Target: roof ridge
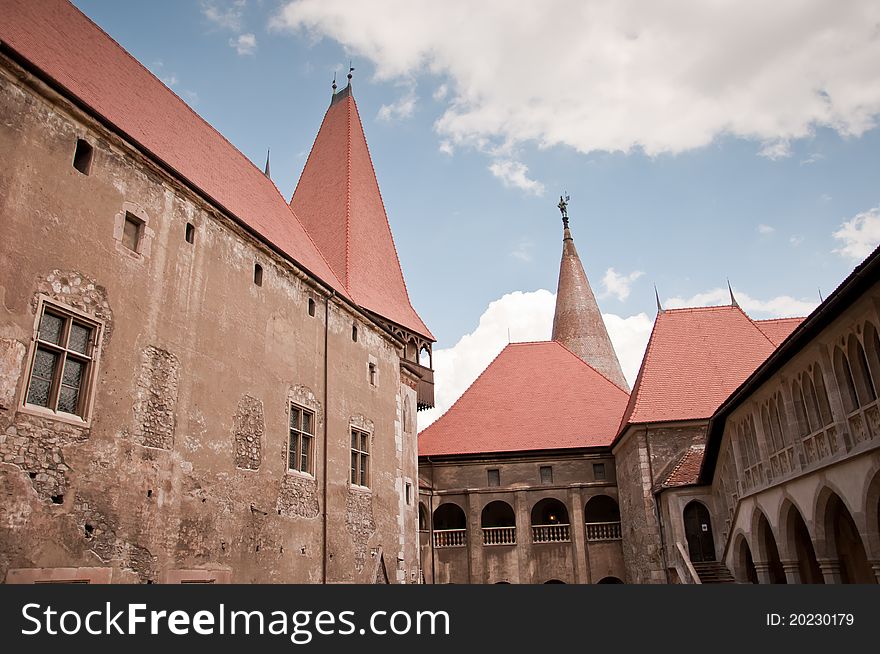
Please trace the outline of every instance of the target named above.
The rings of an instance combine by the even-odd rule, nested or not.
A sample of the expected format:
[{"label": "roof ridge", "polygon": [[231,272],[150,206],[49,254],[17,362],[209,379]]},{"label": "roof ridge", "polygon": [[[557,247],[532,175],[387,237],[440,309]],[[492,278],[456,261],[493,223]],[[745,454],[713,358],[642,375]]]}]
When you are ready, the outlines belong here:
[{"label": "roof ridge", "polygon": [[[197,112],[178,94],[124,47],[112,36],[93,20],[83,11],[69,0],[66,0],[68,4],[109,41],[126,58],[131,61],[161,85],[163,89],[177,100],[190,114],[207,127],[233,150],[235,154],[249,165],[274,187],[283,201],[284,197],[274,182],[264,174],[256,164],[207,120]],[[328,270],[336,279],[349,295],[348,289],[338,277],[310,236],[295,212],[291,209],[292,215],[302,228],[316,252],[327,265]],[[119,127],[118,128],[126,137],[161,161],[165,161],[159,153],[153,152],[139,141],[134,135],[128,134]],[[206,191],[169,163],[164,162],[171,168],[183,179],[200,193],[210,197]],[[212,198],[222,209],[246,223],[245,219],[215,199]],[[259,230],[255,230],[261,240],[271,243],[266,235]],[[67,86],[58,80],[54,80],[66,90]],[[293,255],[285,251],[284,255],[293,259]],[[306,268],[302,262],[296,262],[299,266]],[[41,71],[46,75],[51,77],[47,71]]]},{"label": "roof ridge", "polygon": [[710,305],[702,306],[684,307],[666,308],[662,310],[662,313],[672,313],[695,312],[713,310],[732,309],[739,308],[741,312],[743,310],[737,306],[729,304],[722,305]]},{"label": "roof ridge", "polygon": [[420,436],[439,423],[462,399],[471,389],[485,374],[497,360],[501,355],[511,344],[508,344],[502,348],[490,362],[449,407],[433,422],[427,426],[420,432],[416,435]]},{"label": "roof ridge", "polygon": [[550,342],[555,344],[561,347],[579,361],[595,372],[611,384],[617,389],[625,393],[629,397],[630,393],[611,380],[610,378],[601,372],[589,363],[584,360],[562,343],[558,341],[551,340]]},{"label": "roof ridge", "polygon": [[646,369],[647,362],[651,353],[658,324],[661,316],[665,314],[665,310],[656,314],[653,326],[633,388],[630,393],[630,398],[621,420],[615,440],[620,437],[623,431],[629,423],[629,419],[635,412],[639,406],[641,385],[644,370]]},{"label": "roof ridge", "polygon": [[766,332],[759,327],[756,321],[747,314],[745,312],[738,304],[734,305],[757,331],[768,341],[774,350],[778,346],[770,337]]},{"label": "roof ridge", "polygon": [[391,227],[381,188],[378,183],[378,179],[370,150],[363,127],[356,101],[351,94],[350,99],[358,119],[364,139],[365,148],[373,177],[376,181],[376,186],[382,210],[391,240],[392,248],[403,283],[403,287],[406,298],[412,308],[412,302],[408,293],[408,289],[405,276],[402,269],[398,252]]}]

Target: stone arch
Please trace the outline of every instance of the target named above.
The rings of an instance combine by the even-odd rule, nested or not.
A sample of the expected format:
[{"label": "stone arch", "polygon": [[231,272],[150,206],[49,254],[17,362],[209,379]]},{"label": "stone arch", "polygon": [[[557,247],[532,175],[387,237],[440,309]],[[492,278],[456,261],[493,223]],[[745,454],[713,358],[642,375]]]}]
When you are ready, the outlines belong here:
[{"label": "stone arch", "polygon": [[826,552],[839,562],[841,583],[876,583],[876,579],[869,561],[860,531],[849,508],[841,496],[830,490],[824,489],[820,496],[820,504],[817,515],[824,531]]},{"label": "stone arch", "polygon": [[485,528],[504,527],[515,527],[516,523],[516,519],[514,510],[507,502],[500,500],[496,500],[486,504],[481,513],[481,527]]},{"label": "stone arch", "polygon": [[755,584],[759,583],[757,572],[749,544],[747,539],[741,531],[734,539],[734,573],[738,582]]},{"label": "stone arch", "polygon": [[586,523],[620,522],[620,513],[618,504],[616,500],[608,495],[599,494],[593,496],[586,502],[584,510],[584,518]]},{"label": "stone arch", "polygon": [[428,531],[429,529],[428,513],[427,508],[424,502],[419,502],[418,507],[418,531]]},{"label": "stone arch", "polygon": [[877,396],[876,386],[870,372],[866,353],[861,341],[857,338],[855,334],[850,334],[847,343],[847,351],[849,362],[855,385],[856,394],[858,399],[858,406],[864,406],[875,400]]},{"label": "stone arch", "polygon": [[544,584],[564,584],[567,583],[563,581],[558,579],[550,579],[546,581],[545,580]]},{"label": "stone arch", "polygon": [[791,499],[787,498],[782,503],[779,522],[783,545],[783,549],[786,553],[788,559],[793,559],[797,561],[801,583],[814,584],[825,583],[815,552],[813,538],[799,509]]},{"label": "stone arch", "polygon": [[812,508],[813,512],[812,516],[807,516],[806,520],[813,525],[814,543],[816,547],[816,553],[819,558],[835,558],[836,554],[834,548],[832,534],[827,532],[824,518],[827,513],[828,503],[835,496],[842,501],[852,517],[861,515],[851,503],[849,498],[834,481],[826,478],[821,486],[817,486],[814,496]]},{"label": "stone arch", "polygon": [[711,513],[705,503],[695,499],[690,501],[683,510],[682,516],[690,559],[694,562],[712,561],[716,560],[714,537],[712,527]]},{"label": "stone arch", "polygon": [[771,525],[765,513],[760,507],[756,507],[753,519],[753,531],[758,559],[762,564],[766,565],[769,583],[778,584],[786,584],[786,579],[780,556],[776,538]]},{"label": "stone arch", "polygon": [[433,526],[434,530],[467,529],[467,524],[466,513],[456,502],[444,502],[435,509],[433,515]]},{"label": "stone arch", "polygon": [[596,584],[622,584],[624,583],[620,578],[613,576],[606,576],[599,580]]},{"label": "stone arch", "polygon": [[423,345],[419,351],[418,358],[418,363],[424,367],[432,368],[432,351],[427,345]]},{"label": "stone arch", "polygon": [[536,502],[531,511],[531,522],[532,526],[563,524],[569,524],[569,514],[565,503],[553,497],[548,497]]}]

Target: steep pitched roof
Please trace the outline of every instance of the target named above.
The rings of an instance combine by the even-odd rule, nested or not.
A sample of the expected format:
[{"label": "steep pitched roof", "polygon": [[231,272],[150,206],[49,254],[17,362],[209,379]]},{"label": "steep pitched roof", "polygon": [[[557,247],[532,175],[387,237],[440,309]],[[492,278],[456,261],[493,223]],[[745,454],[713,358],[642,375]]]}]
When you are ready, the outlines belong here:
[{"label": "steep pitched roof", "polygon": [[804,318],[800,317],[784,318],[762,320],[755,320],[754,323],[777,347],[794,331],[794,329],[802,323]]},{"label": "steep pitched roof", "polygon": [[708,307],[664,310],[658,313],[639,373],[620,427],[621,433],[628,424],[700,419],[708,419],[718,407],[775,349],[775,343],[737,306]]},{"label": "steep pitched roof", "polygon": [[608,446],[614,438],[619,418],[627,403],[628,394],[559,343],[551,341],[509,344],[444,415],[419,434],[418,443],[420,456],[493,453]]},{"label": "steep pitched roof", "polygon": [[352,298],[356,303],[385,318],[432,340],[432,335],[411,305],[357,107],[349,85],[334,96],[324,118],[290,204]]},{"label": "steep pitched roof", "polygon": [[270,243],[327,284],[345,295],[345,290],[271,180],[237,149],[108,35],[66,0],[4,0],[0,5],[0,41],[88,108]]},{"label": "steep pitched roof", "polygon": [[574,243],[569,227],[565,222],[563,244],[552,333],[552,340],[558,341],[623,389],[628,391],[629,387],[623,373],[593,292]]},{"label": "steep pitched roof", "polygon": [[698,480],[705,449],[703,444],[693,445],[687,449],[659,486],[665,488],[696,484]]}]

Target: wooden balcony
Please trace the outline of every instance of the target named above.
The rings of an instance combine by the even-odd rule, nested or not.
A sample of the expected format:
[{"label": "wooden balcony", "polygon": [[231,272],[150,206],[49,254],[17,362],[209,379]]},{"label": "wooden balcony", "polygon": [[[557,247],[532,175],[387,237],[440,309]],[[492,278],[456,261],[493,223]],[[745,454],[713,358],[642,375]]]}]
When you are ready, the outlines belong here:
[{"label": "wooden balcony", "polygon": [[406,360],[401,360],[401,366],[418,376],[420,379],[417,386],[417,409],[420,410],[434,407],[434,371],[430,368],[426,367],[414,362]]}]

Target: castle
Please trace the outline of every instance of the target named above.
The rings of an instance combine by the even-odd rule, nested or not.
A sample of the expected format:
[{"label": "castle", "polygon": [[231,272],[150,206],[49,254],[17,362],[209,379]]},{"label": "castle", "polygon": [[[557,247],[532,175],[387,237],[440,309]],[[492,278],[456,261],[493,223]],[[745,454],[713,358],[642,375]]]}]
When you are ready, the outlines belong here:
[{"label": "castle", "polygon": [[664,310],[661,305],[637,380],[629,390],[576,248],[564,201],[562,255],[552,340],[508,345],[446,414],[418,435],[417,410],[433,406],[432,335],[410,302],[351,85],[335,90],[292,199],[283,198],[266,170],[260,170],[67,0],[0,2],[0,143],[5,154],[0,180],[0,489],[0,577],[7,583],[539,583],[877,582],[880,577],[880,293],[876,250],[806,319],[753,320],[736,305]]}]

